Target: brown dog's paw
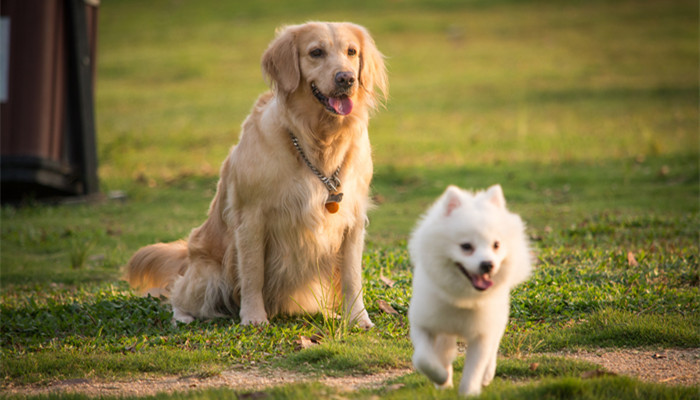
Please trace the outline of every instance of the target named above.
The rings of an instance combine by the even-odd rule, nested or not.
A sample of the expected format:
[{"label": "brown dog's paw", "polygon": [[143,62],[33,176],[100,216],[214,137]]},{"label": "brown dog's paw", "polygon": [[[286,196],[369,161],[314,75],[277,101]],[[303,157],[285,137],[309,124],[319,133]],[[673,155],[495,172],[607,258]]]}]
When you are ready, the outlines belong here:
[{"label": "brown dog's paw", "polygon": [[363,310],[361,314],[352,319],[355,321],[360,328],[367,330],[373,328],[374,326],[373,322],[370,319],[366,310]]},{"label": "brown dog's paw", "polygon": [[241,321],[241,325],[254,325],[256,326],[261,325],[265,325],[269,324],[269,322],[266,317],[265,319],[242,319]]},{"label": "brown dog's paw", "polygon": [[265,312],[261,313],[252,313],[249,315],[245,315],[241,311],[241,325],[265,325],[269,324],[266,313]]}]

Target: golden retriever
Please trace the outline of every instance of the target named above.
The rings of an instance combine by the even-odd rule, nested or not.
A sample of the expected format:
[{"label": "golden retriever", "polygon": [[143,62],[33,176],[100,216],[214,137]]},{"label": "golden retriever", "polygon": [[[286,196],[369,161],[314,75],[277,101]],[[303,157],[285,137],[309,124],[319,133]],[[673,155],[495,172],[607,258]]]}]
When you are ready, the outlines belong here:
[{"label": "golden retriever", "polygon": [[368,127],[369,115],[387,95],[388,82],[383,57],[365,28],[351,23],[311,23],[281,28],[262,57],[262,68],[273,89],[260,96],[243,125],[239,141],[222,165],[216,194],[210,206],[207,221],[192,231],[187,241],[146,246],[135,253],[126,267],[126,280],[145,293],[162,293],[170,298],[175,319],[182,322],[239,314],[242,324],[262,324],[278,313],[331,311],[342,303],[344,315],[364,328],[373,326],[362,300],[361,262],[369,198],[369,187],[373,172]]}]

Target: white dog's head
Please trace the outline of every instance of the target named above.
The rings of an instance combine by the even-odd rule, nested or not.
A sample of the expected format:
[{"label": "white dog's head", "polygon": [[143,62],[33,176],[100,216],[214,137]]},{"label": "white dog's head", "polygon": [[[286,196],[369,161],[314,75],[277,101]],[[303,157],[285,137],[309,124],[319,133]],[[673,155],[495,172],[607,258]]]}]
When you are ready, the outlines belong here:
[{"label": "white dog's head", "polygon": [[504,239],[505,232],[500,229],[502,222],[502,215],[505,210],[505,199],[500,185],[495,185],[471,198],[459,189],[453,186],[449,187],[445,193],[444,206],[445,217],[449,219],[449,223],[452,227],[450,257],[456,267],[464,276],[470,280],[474,288],[480,291],[486,290],[493,285],[493,277],[498,275],[503,261],[508,251],[508,243]]},{"label": "white dog's head", "polygon": [[493,287],[505,285],[509,288],[522,281],[529,275],[531,259],[527,241],[524,234],[524,225],[520,217],[508,211],[502,189],[499,185],[493,185],[485,191],[474,194],[462,190],[454,186],[450,186],[428,212],[413,236],[410,245],[412,256],[418,258],[417,263],[426,266],[430,265],[429,275],[432,280],[453,295],[467,295],[489,291]]}]

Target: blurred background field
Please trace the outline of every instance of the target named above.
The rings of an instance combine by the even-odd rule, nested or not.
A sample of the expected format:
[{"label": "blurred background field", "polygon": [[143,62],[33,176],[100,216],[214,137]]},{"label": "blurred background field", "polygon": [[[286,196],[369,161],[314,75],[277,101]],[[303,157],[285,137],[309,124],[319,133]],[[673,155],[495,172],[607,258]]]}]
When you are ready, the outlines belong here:
[{"label": "blurred background field", "polygon": [[401,1],[379,2],[337,2],[331,7],[321,2],[296,2],[287,8],[264,2],[163,1],[143,2],[125,0],[105,3],[101,10],[98,109],[102,179],[131,178],[140,173],[164,180],[182,173],[215,174],[219,164],[238,135],[238,128],[258,94],[267,89],[260,72],[259,59],[278,26],[310,20],[350,20],[367,26],[387,58],[391,82],[391,97],[384,110],[371,121],[376,164],[380,167],[453,167],[528,162],[548,165],[573,161],[595,162],[672,154],[696,154],[698,149],[698,94],[697,5],[690,1],[553,2],[487,1],[455,2]]},{"label": "blurred background field", "polygon": [[[97,106],[100,172],[105,190],[130,188],[134,181],[155,187],[196,176],[216,178],[219,165],[237,139],[240,125],[258,95],[266,89],[258,60],[278,26],[314,20],[348,20],[367,26],[386,57],[390,79],[390,100],[370,123],[376,169],[375,194],[389,204],[373,213],[380,239],[393,235],[385,224],[400,225],[398,237],[404,235],[421,209],[449,183],[476,188],[500,181],[511,199],[535,203],[530,211],[539,224],[569,222],[589,211],[654,208],[661,212],[697,210],[698,156],[698,90],[697,5],[693,1],[547,2],[500,1],[438,2],[409,1],[328,3],[311,1],[290,3],[244,2],[119,1],[103,3],[100,34]],[[560,214],[539,214],[540,204],[569,202]],[[583,210],[569,220],[568,209]]]}]

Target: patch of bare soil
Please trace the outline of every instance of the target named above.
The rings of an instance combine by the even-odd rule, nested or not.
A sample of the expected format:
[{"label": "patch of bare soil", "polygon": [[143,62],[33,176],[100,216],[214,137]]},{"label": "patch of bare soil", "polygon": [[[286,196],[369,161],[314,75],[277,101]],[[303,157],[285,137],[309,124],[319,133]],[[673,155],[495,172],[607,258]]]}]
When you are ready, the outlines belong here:
[{"label": "patch of bare soil", "polygon": [[639,350],[614,350],[600,349],[596,351],[580,351],[568,353],[557,353],[553,355],[583,360],[600,365],[607,371],[620,375],[624,375],[634,377],[644,381],[670,384],[675,385],[700,386],[700,348],[693,349],[665,349],[657,351]]},{"label": "patch of bare soil", "polygon": [[[9,394],[33,395],[60,392],[85,394],[91,396],[143,396],[199,389],[218,388],[227,388],[240,391],[254,391],[285,384],[314,381],[346,391],[362,389],[374,389],[385,387],[388,381],[413,371],[409,369],[399,369],[371,375],[340,377],[312,378],[299,373],[279,370],[245,369],[225,371],[214,377],[180,376],[173,376],[127,381],[112,381],[77,379],[58,382],[48,385],[41,385],[6,387],[2,392]],[[588,361],[599,365],[605,370],[615,374],[635,377],[644,381],[677,385],[700,386],[700,349],[667,349],[658,351],[636,350],[610,350],[602,349],[597,351],[582,351],[551,354],[553,355]]]},{"label": "patch of bare soil", "polygon": [[398,369],[371,375],[338,377],[312,378],[299,373],[277,370],[245,369],[247,370],[227,370],[216,376],[203,378],[195,376],[172,376],[149,379],[140,379],[132,381],[110,381],[79,379],[66,380],[43,386],[37,385],[5,388],[4,393],[29,395],[44,394],[59,392],[84,394],[91,396],[147,396],[162,393],[168,393],[199,389],[220,388],[225,388],[242,391],[253,391],[262,390],[266,388],[288,384],[314,381],[346,391],[380,388],[386,385],[387,381],[411,372],[411,369]]}]

